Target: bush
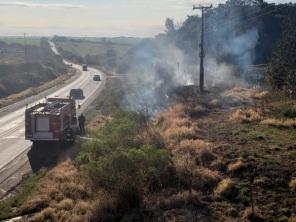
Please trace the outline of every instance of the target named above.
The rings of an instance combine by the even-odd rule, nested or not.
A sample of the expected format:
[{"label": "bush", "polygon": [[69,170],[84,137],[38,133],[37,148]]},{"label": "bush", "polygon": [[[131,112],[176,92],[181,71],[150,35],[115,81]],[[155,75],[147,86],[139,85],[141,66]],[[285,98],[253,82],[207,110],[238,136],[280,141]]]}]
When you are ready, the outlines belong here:
[{"label": "bush", "polygon": [[281,112],[282,117],[287,118],[296,118],[296,108],[294,105],[294,107],[287,109]]},{"label": "bush", "polygon": [[170,162],[170,158],[168,154],[165,150],[156,149],[152,148],[145,148],[137,149],[131,148],[129,149],[118,149],[103,156],[99,157],[95,161],[91,161],[86,167],[88,172],[90,176],[97,186],[99,186],[109,190],[120,188],[121,184],[134,184],[143,187],[147,188],[147,185],[155,181],[155,177],[159,182],[161,186],[161,180],[160,176],[166,167]]}]

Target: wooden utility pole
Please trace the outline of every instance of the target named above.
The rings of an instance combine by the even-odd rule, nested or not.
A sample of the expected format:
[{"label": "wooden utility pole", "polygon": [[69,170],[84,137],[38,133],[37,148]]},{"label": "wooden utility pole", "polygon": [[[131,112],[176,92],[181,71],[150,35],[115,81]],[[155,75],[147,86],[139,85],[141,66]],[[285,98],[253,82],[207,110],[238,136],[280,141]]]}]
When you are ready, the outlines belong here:
[{"label": "wooden utility pole", "polygon": [[29,60],[27,58],[27,44],[26,33],[24,33],[24,49],[25,61]]},{"label": "wooden utility pole", "polygon": [[212,4],[211,6],[193,6],[193,10],[200,9],[202,14],[201,15],[201,35],[200,52],[200,92],[203,92],[204,90],[204,59],[205,55],[204,48],[204,12],[208,9],[212,8]]}]

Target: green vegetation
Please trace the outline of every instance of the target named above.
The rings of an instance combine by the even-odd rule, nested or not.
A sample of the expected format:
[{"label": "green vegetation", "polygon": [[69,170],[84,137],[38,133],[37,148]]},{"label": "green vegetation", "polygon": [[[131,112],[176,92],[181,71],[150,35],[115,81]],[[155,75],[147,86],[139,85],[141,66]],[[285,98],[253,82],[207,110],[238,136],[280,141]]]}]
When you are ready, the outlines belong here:
[{"label": "green vegetation", "polygon": [[116,38],[74,38],[58,37],[54,37],[54,41],[62,55],[66,58],[74,62],[79,63],[86,63],[90,65],[96,65],[109,71],[113,71],[117,69],[122,60],[131,49],[137,44],[141,41],[141,39],[135,38],[126,38],[122,37]]},{"label": "green vegetation", "polygon": [[37,187],[37,185],[41,178],[45,176],[46,172],[45,170],[41,170],[37,173],[29,176],[23,181],[21,186],[17,188],[16,193],[11,197],[1,202],[0,203],[0,220],[3,220],[11,218],[16,216],[17,215],[17,211],[16,210],[30,198],[34,193]]},{"label": "green vegetation", "polygon": [[0,42],[3,42],[7,44],[14,44],[25,45],[23,44],[34,46],[39,46],[40,44],[40,38],[33,38],[27,37],[25,41],[24,38],[25,37],[0,37]]},{"label": "green vegetation", "polygon": [[296,76],[295,72],[296,68],[296,47],[295,43],[296,39],[296,18],[295,20],[296,7],[294,6],[293,8],[291,7],[286,16],[282,25],[283,27],[283,36],[277,44],[272,58],[269,64],[269,80],[274,89],[282,91],[289,96],[296,96]]},{"label": "green vegetation", "polygon": [[85,58],[87,55],[92,56],[103,56],[107,54],[108,50],[114,50],[119,57],[121,57],[126,54],[126,52],[134,45],[124,44],[120,44],[109,42],[73,42],[69,40],[61,42],[57,41],[56,43],[58,48],[62,48],[64,51],[68,51],[74,54]]},{"label": "green vegetation", "polygon": [[[109,192],[114,193],[119,205],[122,206],[139,207],[145,193],[159,190],[164,182],[162,176],[166,174],[167,167],[171,162],[168,152],[163,149],[156,148],[152,146],[143,146],[137,137],[141,130],[145,130],[142,115],[125,111],[118,111],[112,116],[111,120],[107,121],[102,129],[99,130],[95,141],[84,143],[81,151],[76,159],[77,164],[85,169],[97,188],[108,190]],[[125,192],[130,192],[129,194]]]}]

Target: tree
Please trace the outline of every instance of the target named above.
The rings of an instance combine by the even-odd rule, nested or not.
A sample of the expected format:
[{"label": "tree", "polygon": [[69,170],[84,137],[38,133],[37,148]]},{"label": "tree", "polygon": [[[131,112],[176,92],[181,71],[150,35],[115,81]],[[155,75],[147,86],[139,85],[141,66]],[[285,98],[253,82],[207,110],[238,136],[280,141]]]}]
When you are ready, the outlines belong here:
[{"label": "tree", "polygon": [[168,34],[174,34],[176,31],[175,27],[174,22],[171,18],[167,18],[165,23],[166,31]]},{"label": "tree", "polygon": [[270,82],[273,88],[282,91],[287,94],[291,96],[296,96],[296,19],[295,17],[296,9],[291,8],[287,17],[283,24],[283,35],[281,39],[277,44],[270,63],[269,62],[268,77]]}]

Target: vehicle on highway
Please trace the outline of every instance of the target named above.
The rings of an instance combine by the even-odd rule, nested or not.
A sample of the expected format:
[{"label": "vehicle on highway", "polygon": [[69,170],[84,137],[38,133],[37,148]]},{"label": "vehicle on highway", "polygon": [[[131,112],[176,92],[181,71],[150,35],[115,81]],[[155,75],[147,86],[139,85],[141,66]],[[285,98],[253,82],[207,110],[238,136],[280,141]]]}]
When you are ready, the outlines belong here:
[{"label": "vehicle on highway", "polygon": [[85,64],[82,65],[82,70],[84,71],[88,71],[88,66]]},{"label": "vehicle on highway", "polygon": [[83,92],[83,90],[81,89],[71,89],[70,92],[70,98],[71,98],[75,100],[83,100],[85,98]]},{"label": "vehicle on highway", "polygon": [[68,98],[59,98],[49,98],[45,100],[45,101],[31,107],[26,107],[25,114],[25,136],[26,140],[30,140],[34,142],[41,141],[58,141],[73,142],[75,138],[76,133],[78,129],[78,125],[77,121],[76,112],[75,100]]},{"label": "vehicle on highway", "polygon": [[101,81],[101,79],[100,75],[94,75],[93,78],[94,81]]}]

